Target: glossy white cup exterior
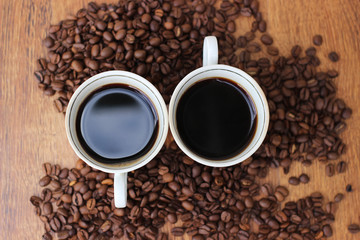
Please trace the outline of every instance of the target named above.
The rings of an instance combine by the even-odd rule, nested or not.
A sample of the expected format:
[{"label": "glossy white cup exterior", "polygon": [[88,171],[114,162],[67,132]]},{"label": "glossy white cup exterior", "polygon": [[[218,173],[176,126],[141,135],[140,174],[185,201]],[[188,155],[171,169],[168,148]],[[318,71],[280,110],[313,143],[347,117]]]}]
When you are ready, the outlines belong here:
[{"label": "glossy white cup exterior", "polygon": [[[260,146],[266,135],[269,123],[269,110],[266,98],[261,88],[253,78],[242,70],[226,65],[218,64],[218,49],[216,37],[211,36],[204,39],[203,56],[203,67],[196,69],[183,78],[176,87],[170,101],[169,108],[169,123],[171,132],[177,144],[184,153],[194,160],[205,165],[215,167],[227,167],[242,162],[251,156]],[[190,150],[183,142],[178,131],[176,121],[176,110],[180,99],[187,90],[196,83],[209,78],[217,78],[217,77],[229,79],[238,84],[243,89],[244,89],[251,98],[255,106],[257,114],[257,123],[254,135],[251,141],[244,150],[237,155],[228,159],[216,160],[207,159]]]},{"label": "glossy white cup exterior", "polygon": [[[87,80],[76,90],[71,98],[67,108],[65,119],[65,126],[68,139],[71,146],[79,158],[83,160],[92,167],[108,173],[114,173],[114,196],[115,206],[118,208],[126,207],[127,195],[127,173],[143,166],[153,159],[161,149],[166,139],[168,131],[168,115],[166,105],[161,95],[158,91],[149,81],[138,75],[130,72],[122,71],[108,71],[96,75]],[[102,87],[109,84],[124,84],[133,87],[146,95],[151,101],[157,113],[158,119],[158,134],[151,149],[138,159],[127,162],[116,164],[107,164],[99,162],[92,158],[82,147],[76,133],[76,117],[80,106],[89,94]]]}]

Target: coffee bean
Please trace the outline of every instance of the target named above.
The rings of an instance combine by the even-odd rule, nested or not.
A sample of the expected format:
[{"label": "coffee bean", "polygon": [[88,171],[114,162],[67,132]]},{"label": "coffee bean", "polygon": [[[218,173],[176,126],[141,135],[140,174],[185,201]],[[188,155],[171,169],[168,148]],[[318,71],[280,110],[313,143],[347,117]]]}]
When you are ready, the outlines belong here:
[{"label": "coffee bean", "polygon": [[337,164],[337,165],[336,169],[338,173],[342,173],[346,171],[347,164],[345,163],[347,162],[341,161]]},{"label": "coffee bean", "polygon": [[331,237],[332,235],[332,229],[330,225],[324,225],[323,228],[323,232],[325,237]]},{"label": "coffee bean", "polygon": [[168,221],[173,224],[175,224],[177,221],[177,217],[175,213],[170,213],[167,217]]},{"label": "coffee bean", "polygon": [[210,183],[210,182],[212,178],[211,179],[211,174],[207,172],[202,172],[201,176],[203,180],[204,181],[208,183]]},{"label": "coffee bean", "polygon": [[184,208],[185,209],[189,211],[192,211],[194,209],[194,205],[190,202],[188,201],[184,201],[183,200],[182,205]]},{"label": "coffee bean", "polygon": [[261,22],[260,20],[258,27],[260,32],[265,32],[267,27],[267,25],[265,21],[263,19]]},{"label": "coffee bean", "polygon": [[71,195],[69,194],[66,194],[62,195],[60,199],[65,203],[71,203],[72,199]]},{"label": "coffee bean", "polygon": [[72,203],[76,206],[81,206],[83,203],[83,199],[81,193],[77,192],[79,193],[75,193],[72,197]]},{"label": "coffee bean", "polygon": [[306,174],[301,174],[299,177],[299,179],[301,183],[305,183],[305,184],[309,182],[310,179],[308,175]]},{"label": "coffee bean", "polygon": [[360,231],[360,226],[357,224],[350,224],[348,227],[348,231],[353,234],[359,233]]},{"label": "coffee bean", "polygon": [[51,179],[52,178],[47,175],[45,176],[44,177],[40,179],[39,184],[41,187],[45,187],[46,186],[50,183]]},{"label": "coffee bean", "polygon": [[336,194],[336,196],[334,197],[334,201],[337,203],[338,203],[343,199],[344,195],[341,193],[340,193]]},{"label": "coffee bean", "polygon": [[50,181],[50,186],[53,190],[57,190],[61,188],[61,185],[59,181],[53,179],[53,180]]},{"label": "coffee bean", "polygon": [[54,46],[54,40],[52,38],[48,37],[46,37],[43,41],[43,45],[48,48],[50,48]]},{"label": "coffee bean", "polygon": [[265,198],[264,198],[259,201],[259,205],[263,208],[265,208],[265,209],[270,207],[271,203],[271,201]]},{"label": "coffee bean", "polygon": [[45,175],[50,175],[51,173],[51,164],[49,163],[45,163],[41,166],[43,167],[43,171]]},{"label": "coffee bean", "polygon": [[77,72],[82,72],[83,68],[83,64],[79,61],[78,60],[74,60],[73,62],[72,60],[71,67]]},{"label": "coffee bean", "polygon": [[113,49],[109,47],[107,47],[103,48],[100,52],[100,56],[106,58],[110,57],[113,53]]},{"label": "coffee bean", "polygon": [[65,230],[57,232],[57,234],[56,234],[58,239],[67,239],[69,236],[69,231]]},{"label": "coffee bean", "polygon": [[332,177],[333,176],[335,172],[335,168],[333,164],[330,164],[326,165],[325,171],[327,176],[330,177]]},{"label": "coffee bean", "polygon": [[205,237],[202,235],[197,234],[197,235],[192,236],[192,240],[205,240]]},{"label": "coffee bean", "polygon": [[328,56],[329,59],[333,62],[337,62],[339,59],[339,57],[337,53],[335,52],[330,52]]},{"label": "coffee bean", "polygon": [[261,49],[261,48],[259,44],[255,42],[250,42],[252,43],[248,43],[246,46],[246,51],[247,51],[251,53],[256,53],[262,50]]},{"label": "coffee bean", "polygon": [[231,213],[226,211],[225,211],[221,213],[221,220],[226,223],[230,221],[231,219]]},{"label": "coffee bean", "polygon": [[244,202],[247,209],[248,208],[252,208],[254,204],[254,202],[252,198],[250,197],[246,197]]},{"label": "coffee bean", "polygon": [[171,229],[171,233],[175,236],[183,236],[184,234],[184,229],[180,227],[175,227]]},{"label": "coffee bean", "polygon": [[174,177],[174,174],[170,173],[165,173],[163,176],[163,181],[167,183],[173,181]]},{"label": "coffee bean", "polygon": [[88,210],[90,210],[90,211],[94,209],[96,205],[96,200],[92,198],[92,199],[87,200],[87,201],[86,205]]},{"label": "coffee bean", "polygon": [[273,42],[273,40],[271,36],[267,34],[263,34],[260,39],[261,39],[262,43],[266,45],[271,45]]},{"label": "coffee bean", "polygon": [[316,35],[313,37],[313,41],[314,45],[319,46],[322,44],[323,40],[321,35]]},{"label": "coffee bean", "polygon": [[349,108],[345,108],[342,112],[342,118],[347,119],[349,119],[350,118],[352,114],[352,110]]},{"label": "coffee bean", "polygon": [[279,53],[279,51],[277,47],[272,46],[268,46],[267,49],[267,53],[272,56],[277,56]]},{"label": "coffee bean", "polygon": [[293,176],[291,177],[290,177],[288,181],[290,183],[288,184],[295,185],[299,185],[300,181],[299,178]]},{"label": "coffee bean", "polygon": [[351,183],[350,185],[349,183],[346,187],[346,191],[348,192],[352,192],[353,191]]}]

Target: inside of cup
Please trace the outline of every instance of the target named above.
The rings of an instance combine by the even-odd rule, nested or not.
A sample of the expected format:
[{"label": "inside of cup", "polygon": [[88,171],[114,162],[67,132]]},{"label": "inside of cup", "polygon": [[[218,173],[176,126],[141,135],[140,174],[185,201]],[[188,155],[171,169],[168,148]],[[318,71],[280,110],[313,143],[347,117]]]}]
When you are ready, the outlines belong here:
[{"label": "inside of cup", "polygon": [[[135,169],[145,164],[153,158],[154,158],[162,146],[166,138],[168,122],[167,121],[167,113],[166,106],[160,94],[152,84],[144,79],[139,79],[141,76],[132,76],[133,74],[126,72],[124,75],[116,73],[112,74],[105,74],[102,76],[95,76],[84,82],[74,94],[69,104],[70,109],[67,110],[67,117],[66,119],[68,128],[68,137],[73,148],[79,157],[88,161],[95,167],[101,167],[104,171],[108,170],[113,172],[113,170],[121,171],[123,168],[130,172],[130,168]],[[79,108],[85,99],[93,92],[101,88],[105,85],[114,84],[120,84],[118,83],[131,86],[144,94],[152,103],[156,111],[158,121],[157,136],[150,150],[137,159],[111,164],[100,162],[90,156],[81,145],[77,136],[76,121]]]},{"label": "inside of cup", "polygon": [[[247,74],[239,69],[224,65],[214,65],[200,68],[187,75],[179,84],[173,95],[174,99],[172,99],[174,106],[170,105],[170,126],[175,139],[179,143],[180,141],[179,147],[189,156],[204,164],[212,166],[227,166],[235,164],[236,162],[240,162],[251,156],[261,144],[266,134],[268,125],[269,114],[267,101],[259,85]],[[246,91],[254,104],[257,114],[257,119],[255,131],[252,140],[240,153],[230,158],[217,160],[210,160],[198,155],[187,148],[183,142],[178,132],[176,124],[176,107],[178,104],[180,99],[187,89],[196,83],[211,78],[223,78],[228,79],[238,84],[242,89]]]}]

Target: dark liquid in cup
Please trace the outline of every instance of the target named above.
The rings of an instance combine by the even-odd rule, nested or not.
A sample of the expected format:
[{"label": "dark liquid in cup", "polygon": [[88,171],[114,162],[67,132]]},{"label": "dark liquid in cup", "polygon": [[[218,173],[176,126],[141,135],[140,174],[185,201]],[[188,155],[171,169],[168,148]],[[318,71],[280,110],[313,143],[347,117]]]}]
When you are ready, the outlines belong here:
[{"label": "dark liquid in cup", "polygon": [[84,100],[80,107],[76,121],[77,134],[81,144],[85,151],[93,158],[100,162],[107,163],[118,163],[135,159],[143,155],[152,147],[158,132],[158,120],[155,108],[149,99],[141,92],[129,86],[121,84],[112,84],[103,87],[95,91]]},{"label": "dark liquid in cup", "polygon": [[241,87],[230,80],[222,78],[210,78],[197,83],[190,87],[182,96],[179,101],[176,113],[176,120],[178,132],[184,144],[196,154],[208,159],[217,160],[228,159],[240,153],[251,141],[255,131],[257,123],[257,116],[255,107],[253,101]]}]

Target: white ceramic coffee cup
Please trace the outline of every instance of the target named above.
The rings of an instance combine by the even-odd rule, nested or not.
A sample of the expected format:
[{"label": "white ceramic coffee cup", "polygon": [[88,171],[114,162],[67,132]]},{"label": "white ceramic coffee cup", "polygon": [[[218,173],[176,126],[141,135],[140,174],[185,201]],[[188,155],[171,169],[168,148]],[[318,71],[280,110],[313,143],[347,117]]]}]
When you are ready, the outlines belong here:
[{"label": "white ceramic coffee cup", "polygon": [[[233,165],[241,162],[250,157],[260,146],[266,135],[269,123],[269,110],[266,98],[261,88],[253,78],[242,70],[226,65],[218,64],[218,46],[216,37],[212,36],[209,36],[204,39],[203,54],[203,67],[196,69],[183,78],[176,87],[170,101],[169,108],[169,123],[171,132],[177,144],[184,153],[194,160],[205,165],[215,167],[224,167]],[[199,82],[211,78],[218,78],[218,77],[231,80],[239,85],[243,89],[244,89],[251,98],[255,106],[257,114],[257,122],[254,134],[252,139],[245,149],[235,156],[227,159],[213,160],[205,158],[192,151],[185,145],[178,132],[176,120],[176,112],[179,101],[182,96],[190,87]]]},{"label": "white ceramic coffee cup", "polygon": [[[161,95],[158,91],[149,81],[138,75],[130,72],[122,71],[108,71],[96,75],[85,81],[74,93],[68,105],[65,120],[65,125],[67,136],[71,146],[77,155],[89,165],[95,168],[108,173],[114,173],[114,195],[115,207],[120,208],[126,207],[127,195],[127,173],[143,166],[153,159],[161,149],[166,139],[168,131],[168,115],[166,105]],[[152,147],[143,155],[137,159],[113,164],[108,164],[97,161],[86,152],[81,145],[77,136],[76,129],[76,119],[80,106],[89,95],[98,89],[110,84],[124,84],[136,89],[143,93],[152,103],[156,111],[158,119],[158,132]]]}]

